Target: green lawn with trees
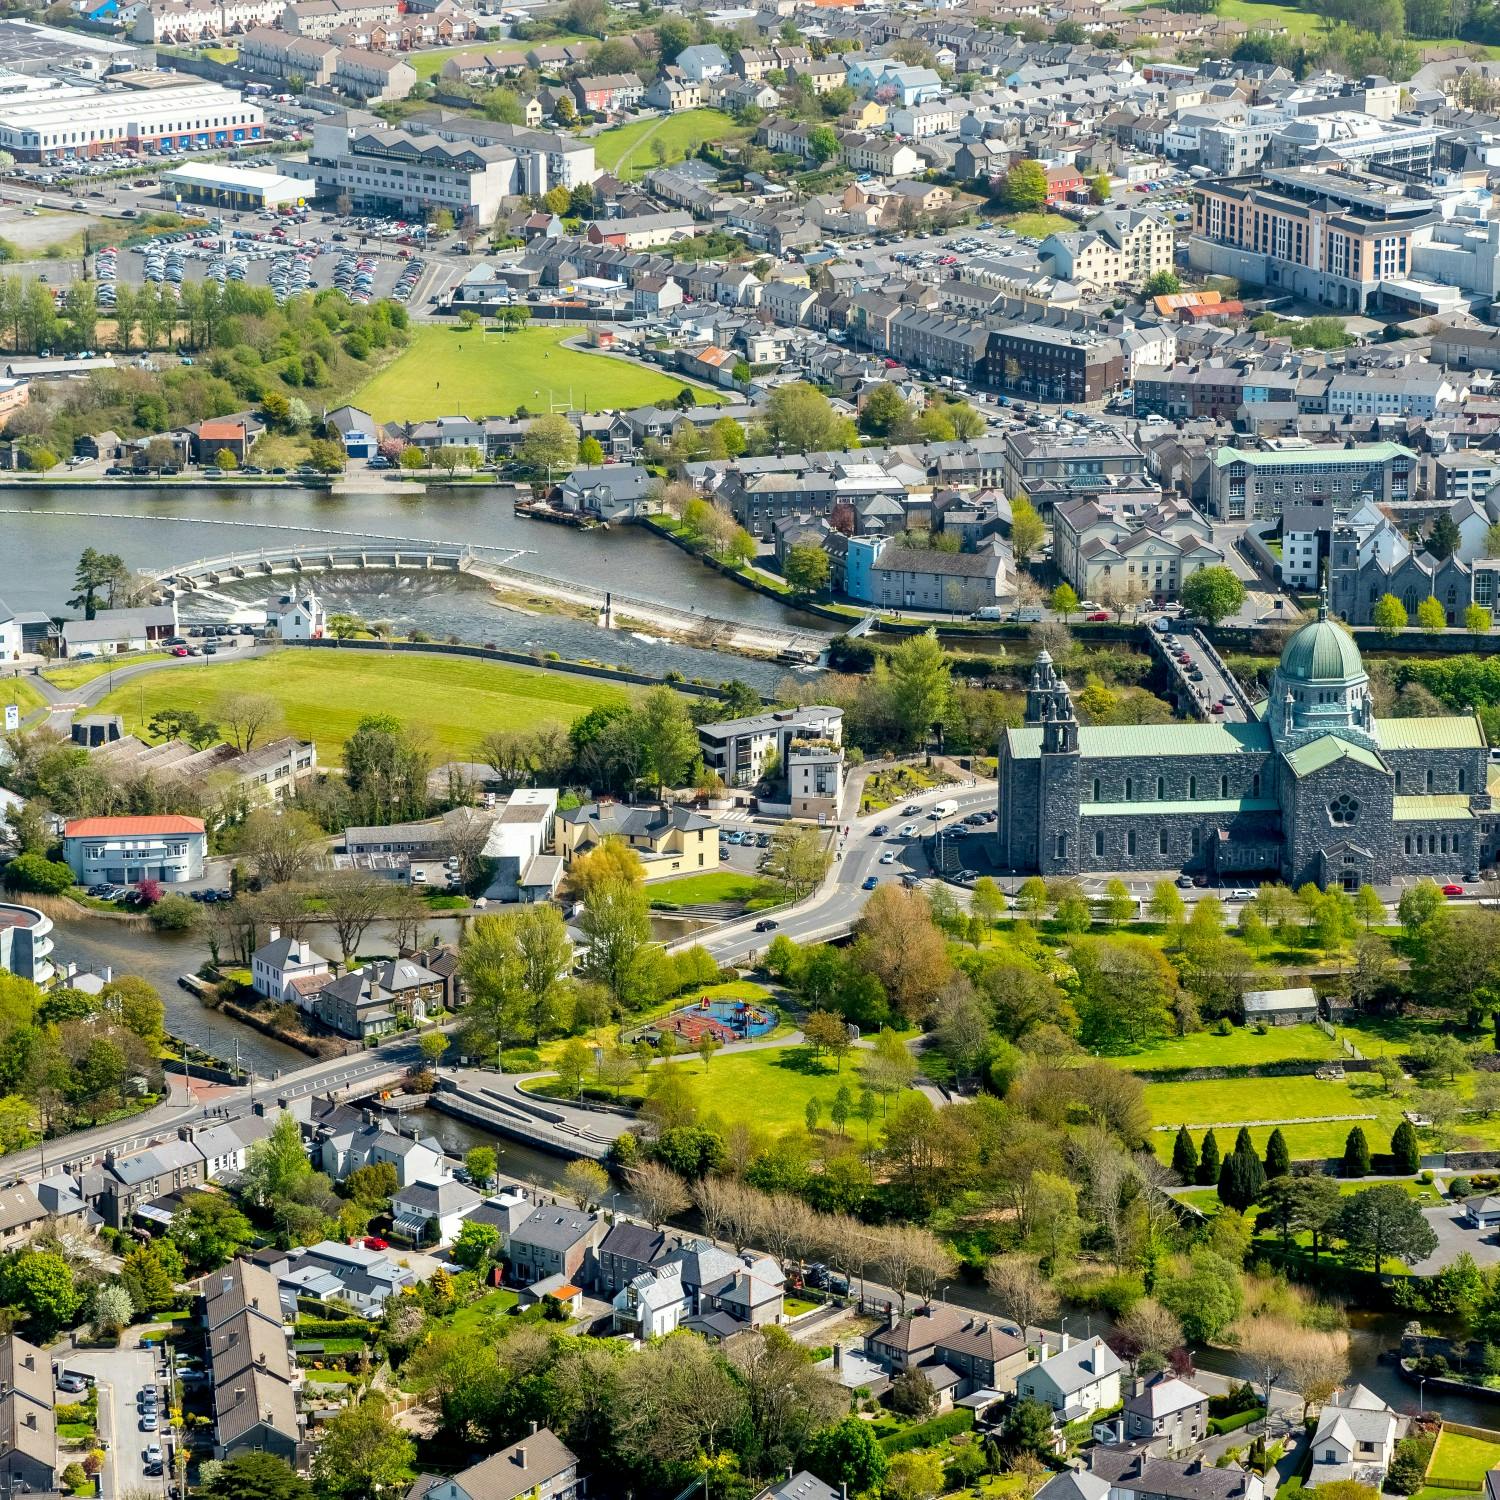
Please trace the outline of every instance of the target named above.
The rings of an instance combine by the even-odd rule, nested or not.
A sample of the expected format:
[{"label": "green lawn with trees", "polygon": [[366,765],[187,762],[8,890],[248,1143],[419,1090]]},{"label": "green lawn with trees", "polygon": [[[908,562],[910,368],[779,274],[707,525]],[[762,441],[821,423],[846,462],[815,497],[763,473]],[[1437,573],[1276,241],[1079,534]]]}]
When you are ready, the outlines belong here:
[{"label": "green lawn with trees", "polygon": [[161,712],[182,708],[214,720],[226,699],[244,695],[269,696],[279,709],[282,731],[315,741],[324,764],[335,764],[345,741],[367,715],[387,713],[406,719],[419,701],[423,729],[438,753],[472,759],[483,736],[499,724],[568,725],[594,707],[630,701],[631,691],[591,678],[503,664],[414,653],[384,654],[362,650],[345,652],[285,651],[255,660],[164,670],[122,684],[99,704],[98,712],[123,714],[129,732],[140,732]]},{"label": "green lawn with trees", "polygon": [[510,333],[429,326],[415,328],[405,351],[350,398],[380,420],[420,420],[455,414],[473,417],[512,415],[523,408],[534,415],[548,411],[551,404],[585,411],[673,403],[685,386],[692,388],[699,404],[721,404],[726,394],[623,359],[562,348],[563,340],[579,336],[579,327],[547,324]]}]

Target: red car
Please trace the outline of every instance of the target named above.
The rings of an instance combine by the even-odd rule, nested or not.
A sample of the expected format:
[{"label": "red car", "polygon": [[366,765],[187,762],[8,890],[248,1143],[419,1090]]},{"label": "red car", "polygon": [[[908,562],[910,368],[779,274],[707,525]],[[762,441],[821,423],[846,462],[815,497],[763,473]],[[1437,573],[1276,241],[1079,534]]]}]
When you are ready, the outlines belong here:
[{"label": "red car", "polygon": [[1108,612],[1103,610],[1090,613],[1086,617],[1087,622],[1108,622],[1111,618]]},{"label": "red car", "polygon": [[1462,885],[1454,883],[1447,883],[1442,888],[1442,892],[1445,897],[1456,897],[1464,895],[1465,891]]},{"label": "red car", "polygon": [[183,646],[174,647],[171,654],[175,657],[185,657],[189,655],[188,647]]},{"label": "red car", "polygon": [[1223,703],[1214,703],[1211,707],[1210,712],[1214,715],[1221,715],[1225,712]]},{"label": "red car", "polygon": [[364,1247],[369,1250],[376,1251],[383,1251],[389,1249],[389,1245],[387,1241],[377,1236],[368,1236],[363,1241]]}]

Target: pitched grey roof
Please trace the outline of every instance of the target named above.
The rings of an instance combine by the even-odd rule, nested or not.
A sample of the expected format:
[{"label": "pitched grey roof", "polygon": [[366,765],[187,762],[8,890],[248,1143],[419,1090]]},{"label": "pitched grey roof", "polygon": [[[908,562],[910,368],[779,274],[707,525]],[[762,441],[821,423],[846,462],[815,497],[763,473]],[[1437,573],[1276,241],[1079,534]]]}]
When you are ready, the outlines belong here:
[{"label": "pitched grey roof", "polygon": [[[577,1458],[547,1427],[455,1475],[451,1479],[456,1489],[471,1500],[517,1500],[521,1496],[539,1492],[546,1484],[575,1465]],[[433,1487],[432,1476],[422,1476],[408,1493],[408,1500],[425,1493]]]},{"label": "pitched grey roof", "polygon": [[570,1249],[589,1234],[597,1222],[596,1216],[560,1205],[537,1208],[528,1219],[512,1234],[511,1245],[519,1243],[557,1251]]}]

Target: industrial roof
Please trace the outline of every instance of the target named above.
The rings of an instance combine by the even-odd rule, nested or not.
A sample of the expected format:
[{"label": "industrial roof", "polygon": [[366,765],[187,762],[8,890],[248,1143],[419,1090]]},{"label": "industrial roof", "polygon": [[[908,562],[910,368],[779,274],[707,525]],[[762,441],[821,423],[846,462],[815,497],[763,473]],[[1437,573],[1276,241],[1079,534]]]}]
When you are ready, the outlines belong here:
[{"label": "industrial roof", "polygon": [[1392,441],[1348,446],[1311,445],[1307,447],[1288,447],[1260,450],[1247,450],[1228,446],[1218,449],[1214,457],[1215,466],[1222,468],[1239,461],[1254,466],[1314,461],[1381,462],[1397,457],[1417,458],[1417,453]]}]

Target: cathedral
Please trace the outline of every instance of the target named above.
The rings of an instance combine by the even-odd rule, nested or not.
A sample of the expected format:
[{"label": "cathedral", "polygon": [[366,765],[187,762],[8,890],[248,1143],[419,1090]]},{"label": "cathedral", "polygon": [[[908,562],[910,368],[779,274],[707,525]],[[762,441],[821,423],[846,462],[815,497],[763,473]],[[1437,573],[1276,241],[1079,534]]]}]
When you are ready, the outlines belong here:
[{"label": "cathedral", "polygon": [[1369,680],[1353,637],[1328,616],[1326,605],[1288,641],[1272,679],[1270,695],[1251,722],[1080,727],[1069,690],[1045,650],[1034,661],[1023,726],[1005,731],[999,745],[998,859],[1003,868],[1049,876],[1104,872],[1184,872],[1222,882],[1268,880],[1352,889],[1410,874],[1455,880],[1494,862],[1497,815],[1491,808],[1488,749],[1476,714],[1384,720],[1374,717]]}]

